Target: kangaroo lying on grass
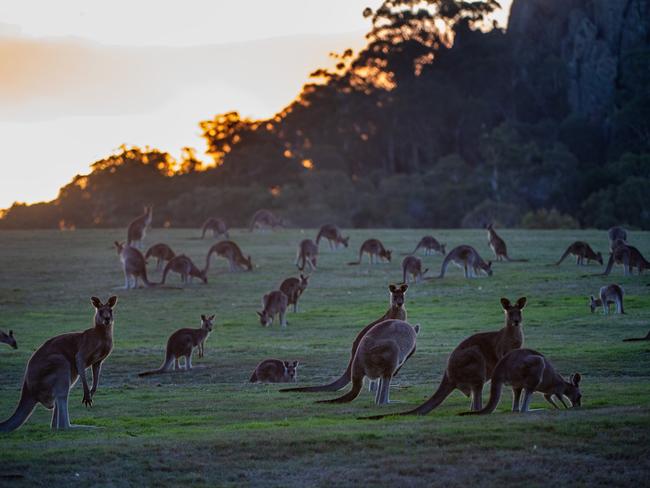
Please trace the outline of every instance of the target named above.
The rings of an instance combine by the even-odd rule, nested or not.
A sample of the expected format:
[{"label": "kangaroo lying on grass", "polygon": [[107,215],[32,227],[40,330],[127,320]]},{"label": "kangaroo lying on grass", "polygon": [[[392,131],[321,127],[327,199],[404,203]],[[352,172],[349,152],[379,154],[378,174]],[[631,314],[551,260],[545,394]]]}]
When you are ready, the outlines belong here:
[{"label": "kangaroo lying on grass", "polygon": [[343,247],[347,248],[349,243],[349,236],[344,238],[341,233],[340,229],[336,226],[332,224],[325,224],[320,228],[315,241],[317,246],[322,238],[327,239],[331,250],[337,250],[341,244]]},{"label": "kangaroo lying on grass", "polygon": [[138,284],[138,279],[141,279],[146,287],[152,287],[156,285],[148,280],[146,266],[146,261],[143,255],[138,249],[115,241],[114,244],[123,266],[123,270],[125,278],[125,289],[137,288]]},{"label": "kangaroo lying on grass", "polygon": [[153,206],[144,206],[144,214],[135,219],[129,224],[127,232],[127,246],[136,246],[142,248],[144,237],[145,237],[147,228],[151,225],[152,220]]},{"label": "kangaroo lying on grass", "polygon": [[[440,405],[457,388],[467,396],[471,396],[471,411],[477,411],[482,409],[482,392],[484,385],[490,378],[498,361],[509,352],[522,346],[524,338],[521,325],[523,320],[522,311],[526,303],[526,298],[521,296],[513,306],[507,298],[501,298],[501,302],[505,315],[505,325],[500,331],[477,333],[464,340],[452,351],[440,385],[430,398],[419,406],[406,412],[389,415],[425,415]],[[380,419],[388,415],[367,417],[367,419]]]},{"label": "kangaroo lying on grass", "polygon": [[244,270],[252,271],[253,266],[250,255],[246,258],[239,247],[235,242],[228,240],[216,243],[210,248],[206,257],[206,264],[205,269],[206,275],[210,266],[212,253],[214,253],[228,260],[231,273]]},{"label": "kangaroo lying on grass", "polygon": [[205,222],[202,227],[202,232],[201,239],[204,239],[206,232],[211,231],[214,238],[217,238],[222,235],[227,239],[229,239],[228,229],[226,224],[224,220],[220,218],[208,218]]},{"label": "kangaroo lying on grass", "polygon": [[265,327],[272,325],[275,316],[278,315],[281,327],[286,327],[288,324],[285,317],[288,304],[288,297],[281,290],[274,290],[269,293],[264,295],[262,301],[263,308],[262,312],[257,312],[260,318],[260,323]]},{"label": "kangaroo lying on grass", "polygon": [[280,286],[280,290],[288,297],[288,305],[293,305],[293,309],[294,313],[297,312],[297,304],[298,300],[307,287],[308,285],[309,277],[304,275],[301,273],[299,278],[291,277],[284,280]]},{"label": "kangaroo lying on grass", "polygon": [[609,314],[609,304],[616,304],[616,313],[623,314],[625,313],[623,309],[623,290],[618,284],[612,284],[610,285],[601,287],[599,293],[599,298],[595,298],[592,294],[590,297],[590,306],[592,314],[598,307],[602,306],[605,314]]},{"label": "kangaroo lying on grass", "polygon": [[192,369],[192,353],[195,347],[198,348],[198,358],[204,357],[204,344],[213,329],[213,322],[216,315],[207,316],[201,315],[201,328],[181,328],[172,333],[168,339],[165,359],[159,369],[138,373],[140,377],[168,372],[175,369],[180,370],[180,363],[179,358],[184,357],[185,359],[184,369],[188,370]]},{"label": "kangaroo lying on grass", "polygon": [[[569,400],[572,406],[580,406],[582,397],[579,385],[581,378],[580,372],[573,374],[567,383],[556,370],[547,358],[542,354],[530,349],[518,349],[512,351],[502,358],[496,366],[491,378],[490,398],[486,406],[481,410],[461,413],[460,415],[479,415],[492,413],[498,405],[501,395],[503,384],[512,384],[513,397],[512,412],[529,412],[529,406],[534,392],[540,392],[544,394],[544,398],[555,408],[560,408],[552,397],[554,396],[562,403],[565,408],[569,408],[564,400],[565,395]],[[523,402],[519,405],[522,389],[524,394]]]},{"label": "kangaroo lying on grass", "polygon": [[329,384],[323,385],[283,389],[279,391],[284,392],[306,392],[310,393],[314,392],[333,391],[337,391],[346,386],[351,380],[352,364],[361,340],[370,329],[379,323],[390,319],[407,320],[407,312],[404,306],[406,289],[407,291],[409,285],[403,284],[398,286],[391,284],[389,287],[390,305],[388,310],[378,319],[365,326],[357,335],[353,342],[349,361],[345,372],[338,378]]},{"label": "kangaroo lying on grass", "polygon": [[408,359],[416,351],[416,339],[420,329],[419,323],[413,326],[404,321],[398,320],[386,320],[372,327],[361,339],[352,363],[352,387],[349,392],[335,399],[318,401],[317,403],[341,403],[353,401],[359,394],[362,388],[364,376],[371,380],[379,380],[379,384],[376,392],[375,403],[379,405],[389,404],[389,389],[392,378]]},{"label": "kangaroo lying on grass", "polygon": [[574,241],[566,250],[559,260],[559,261],[555,263],[556,266],[560,265],[569,254],[576,256],[576,265],[584,265],[585,258],[587,260],[587,264],[591,261],[597,261],[601,266],[603,263],[601,252],[595,253],[588,243],[581,241]]},{"label": "kangaroo lying on grass", "polygon": [[410,282],[409,277],[412,277],[414,282],[417,283],[423,279],[428,279],[423,276],[428,272],[428,268],[422,270],[422,260],[418,257],[410,255],[412,256],[406,256],[402,261],[403,280],[401,281],[406,284]]},{"label": "kangaroo lying on grass", "polygon": [[623,265],[625,277],[633,273],[635,267],[638,268],[639,274],[642,274],[645,269],[650,269],[650,262],[646,260],[637,248],[629,245],[622,241],[617,240],[614,248],[610,255],[606,268],[602,275],[608,275],[611,271],[614,264],[618,264]]},{"label": "kangaroo lying on grass", "polygon": [[491,268],[492,261],[485,262],[474,248],[468,245],[460,245],[450,251],[446,256],[441,266],[441,271],[438,278],[443,278],[450,263],[452,262],[457,266],[463,269],[465,278],[477,277],[480,272],[485,272],[488,276],[492,276],[493,272]]},{"label": "kangaroo lying on grass", "polygon": [[350,265],[360,265],[364,253],[367,253],[369,257],[369,264],[375,263],[378,258],[390,262],[391,260],[392,251],[386,249],[378,239],[368,239],[361,244],[358,261],[347,263]]},{"label": "kangaroo lying on grass", "polygon": [[300,242],[295,263],[300,271],[304,270],[306,265],[308,265],[311,271],[316,270],[318,251],[318,245],[310,239],[305,239]]},{"label": "kangaroo lying on grass", "polygon": [[626,243],[627,239],[627,234],[626,230],[618,226],[613,226],[608,231],[608,236],[610,244],[610,251],[613,251],[616,245],[619,241]]},{"label": "kangaroo lying on grass", "polygon": [[249,381],[252,383],[256,382],[273,383],[280,383],[293,382],[297,381],[297,367],[299,363],[298,361],[283,361],[275,359],[266,359],[258,364],[252,374]]},{"label": "kangaroo lying on grass", "polygon": [[488,235],[488,242],[490,247],[494,253],[497,261],[501,261],[504,259],[509,262],[527,262],[527,259],[513,259],[508,256],[506,243],[495,231],[492,224],[488,224],[486,227]]},{"label": "kangaroo lying on grass", "polygon": [[170,260],[164,268],[161,284],[165,284],[168,272],[174,272],[180,274],[182,282],[186,284],[191,282],[194,277],[199,278],[204,284],[208,283],[206,270],[200,270],[193,262],[190,258],[184,255],[179,255]]},{"label": "kangaroo lying on grass", "polygon": [[144,256],[145,260],[147,260],[151,257],[157,259],[157,264],[156,269],[159,270],[162,268],[162,263],[166,261],[168,262],[175,257],[174,251],[166,244],[162,243],[158,243],[150,247],[146,252]]},{"label": "kangaroo lying on grass", "polygon": [[[9,432],[18,428],[27,420],[38,403],[53,411],[51,426],[53,430],[77,427],[92,427],[71,425],[69,420],[68,405],[69,392],[81,375],[84,395],[82,403],[88,407],[92,406],[94,395],[98,387],[102,364],[111,352],[113,345],[113,310],[118,298],[112,295],[104,305],[96,296],[90,299],[95,308],[94,327],[81,332],[63,334],[49,339],[34,352],[27,363],[20,399],[14,414],[7,420],[0,424],[0,432]],[[92,367],[93,377],[93,386],[89,389],[85,372],[87,367]]]},{"label": "kangaroo lying on grass", "polygon": [[13,334],[13,330],[9,330],[8,334],[1,330],[0,331],[0,343],[5,343],[7,344],[14,349],[17,349],[17,343],[15,339]]},{"label": "kangaroo lying on grass", "polygon": [[431,255],[433,251],[444,256],[446,254],[445,247],[447,245],[439,243],[433,236],[424,236],[418,243],[414,250],[408,254],[415,255],[418,250],[422,248],[425,250],[425,256]]},{"label": "kangaroo lying on grass", "polygon": [[250,227],[251,233],[256,227],[261,229],[266,228],[274,229],[277,227],[285,227],[282,219],[275,216],[270,210],[265,209],[261,209],[256,211],[251,220]]}]

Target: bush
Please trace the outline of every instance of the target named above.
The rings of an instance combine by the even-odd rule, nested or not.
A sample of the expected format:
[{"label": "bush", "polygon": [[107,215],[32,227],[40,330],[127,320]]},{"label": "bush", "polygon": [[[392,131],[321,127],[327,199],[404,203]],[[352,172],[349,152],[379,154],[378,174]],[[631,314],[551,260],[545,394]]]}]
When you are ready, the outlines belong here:
[{"label": "bush", "polygon": [[516,227],[519,223],[521,219],[522,211],[518,206],[511,204],[494,202],[488,199],[479,204],[475,208],[465,215],[462,221],[462,227],[467,228],[484,228],[489,222],[499,227]]},{"label": "bush", "polygon": [[533,212],[529,212],[522,218],[521,225],[523,228],[532,229],[572,229],[579,228],[580,226],[577,220],[570,216],[559,212],[554,208],[550,210],[544,209],[540,209]]}]

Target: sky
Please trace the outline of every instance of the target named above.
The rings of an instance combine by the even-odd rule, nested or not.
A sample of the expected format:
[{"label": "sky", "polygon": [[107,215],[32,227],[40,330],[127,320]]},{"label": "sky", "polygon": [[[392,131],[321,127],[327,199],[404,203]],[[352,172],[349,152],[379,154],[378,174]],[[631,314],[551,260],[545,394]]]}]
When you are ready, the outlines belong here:
[{"label": "sky", "polygon": [[[360,15],[365,7],[377,8],[382,0],[250,0],[246,3],[221,0],[185,0],[181,2],[118,0],[95,2],[84,0],[60,0],[49,2],[36,0],[0,1],[0,209],[8,207],[15,201],[31,203],[55,198],[59,188],[69,182],[75,174],[87,173],[90,164],[114,152],[121,144],[157,147],[179,157],[181,147],[192,146],[202,154],[205,148],[197,122],[231,110],[238,110],[242,115],[257,118],[270,117],[292,101],[315,68],[332,65],[328,53],[361,48],[371,22]],[[511,0],[501,2],[506,13]]]}]

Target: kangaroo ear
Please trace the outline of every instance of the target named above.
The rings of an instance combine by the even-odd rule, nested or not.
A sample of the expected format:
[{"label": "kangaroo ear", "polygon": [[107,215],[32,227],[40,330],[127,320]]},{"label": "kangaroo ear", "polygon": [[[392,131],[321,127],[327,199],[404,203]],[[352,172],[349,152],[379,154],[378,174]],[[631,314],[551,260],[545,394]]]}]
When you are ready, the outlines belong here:
[{"label": "kangaroo ear", "polygon": [[12,337],[13,337],[13,330],[9,330],[9,336]]},{"label": "kangaroo ear", "polygon": [[293,361],[293,366],[294,368],[298,366],[299,362],[300,361],[295,360],[297,361]]},{"label": "kangaroo ear", "polygon": [[488,269],[489,268],[491,268],[492,262],[491,260],[487,262]]},{"label": "kangaroo ear", "polygon": [[261,312],[256,311],[256,312],[261,318],[263,316]]},{"label": "kangaroo ear", "polygon": [[420,328],[420,324],[415,324],[415,326],[413,327],[417,335],[418,333],[419,335]]},{"label": "kangaroo ear", "polygon": [[571,382],[574,386],[578,387],[581,380],[581,374],[578,372],[576,372],[573,376],[572,374]]},{"label": "kangaroo ear", "polygon": [[408,288],[408,284],[402,284],[400,288],[402,292],[406,292]]},{"label": "kangaroo ear", "polygon": [[389,286],[389,290],[392,294],[393,293],[397,290],[396,289],[395,285],[391,284]]},{"label": "kangaroo ear", "polygon": [[201,318],[204,322],[206,320],[206,316],[203,314],[201,314]]},{"label": "kangaroo ear", "polygon": [[290,364],[288,361],[283,361],[283,363],[286,369],[287,368],[288,368]]},{"label": "kangaroo ear", "polygon": [[504,310],[508,311],[511,307],[511,304],[509,300],[507,298],[503,297],[500,300],[501,303]]},{"label": "kangaroo ear", "polygon": [[211,321],[214,320],[214,319],[216,315],[217,314],[212,314],[214,315],[209,316],[209,320]]},{"label": "kangaroo ear", "polygon": [[102,303],[99,298],[93,296],[92,298],[91,296],[91,302],[95,308],[99,308],[102,307]]},{"label": "kangaroo ear", "polygon": [[106,304],[111,308],[115,306],[117,302],[117,296],[111,296],[108,300]]},{"label": "kangaroo ear", "polygon": [[527,298],[525,297],[520,297],[517,301],[515,305],[518,309],[522,310],[524,309],[527,302]]}]

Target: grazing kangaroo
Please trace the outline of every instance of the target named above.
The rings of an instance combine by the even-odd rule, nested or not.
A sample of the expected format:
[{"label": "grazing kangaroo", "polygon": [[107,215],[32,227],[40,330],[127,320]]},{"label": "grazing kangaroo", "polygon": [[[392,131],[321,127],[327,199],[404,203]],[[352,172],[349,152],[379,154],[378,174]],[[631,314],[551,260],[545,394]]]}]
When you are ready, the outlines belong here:
[{"label": "grazing kangaroo", "polygon": [[389,404],[389,389],[392,378],[407,360],[416,351],[416,339],[420,329],[419,323],[413,326],[404,321],[398,320],[386,320],[372,327],[361,339],[352,363],[352,387],[349,392],[335,399],[318,401],[317,403],[341,403],[353,401],[359,394],[362,388],[364,377],[368,377],[370,381],[379,380],[379,385],[376,392],[375,403],[379,405]]},{"label": "grazing kangaroo", "polygon": [[127,232],[127,245],[131,246],[133,245],[142,248],[144,237],[145,237],[147,228],[151,225],[153,209],[153,206],[144,206],[144,214],[135,219],[129,224]]},{"label": "grazing kangaroo", "polygon": [[625,313],[623,309],[623,290],[618,284],[609,284],[611,285],[601,287],[599,291],[599,298],[595,298],[592,294],[590,297],[590,306],[592,314],[598,307],[602,306],[605,314],[609,314],[609,304],[616,304],[616,313],[623,314]]},{"label": "grazing kangaroo", "polygon": [[645,337],[639,338],[629,338],[622,340],[625,342],[644,341],[650,341],[650,330]]},{"label": "grazing kangaroo", "polygon": [[418,243],[414,250],[410,254],[414,256],[419,249],[424,248],[425,252],[425,256],[431,255],[433,251],[444,256],[446,254],[445,247],[447,245],[439,243],[433,236],[424,236]]},{"label": "grazing kangaroo", "polygon": [[[440,385],[430,398],[419,406],[409,411],[390,415],[424,415],[436,408],[457,388],[471,399],[471,410],[476,411],[482,408],[482,392],[484,384],[489,380],[499,360],[509,352],[522,346],[524,339],[522,328],[523,317],[522,312],[526,303],[526,298],[521,296],[513,306],[507,298],[501,298],[501,302],[505,315],[505,326],[498,331],[478,333],[466,338],[452,351]],[[387,415],[367,417],[369,419],[380,419]]]},{"label": "grazing kangaroo", "polygon": [[156,269],[159,270],[162,268],[162,262],[169,261],[176,256],[174,252],[167,244],[159,243],[152,246],[146,251],[145,256],[145,261],[151,257],[157,259],[157,264]]},{"label": "grazing kangaroo", "polygon": [[114,244],[123,266],[123,270],[125,278],[125,289],[137,288],[138,284],[138,279],[142,280],[146,287],[151,287],[156,286],[156,283],[151,282],[148,280],[146,267],[146,261],[141,252],[137,249],[128,245],[115,241]]},{"label": "grazing kangaroo", "polygon": [[349,237],[343,237],[339,228],[332,224],[326,224],[321,226],[318,233],[315,241],[317,246],[322,238],[327,239],[331,250],[337,250],[341,244],[343,247],[347,248],[349,243]]},{"label": "grazing kangaroo", "polygon": [[[24,377],[20,399],[14,414],[7,420],[0,424],[0,432],[10,432],[18,428],[27,420],[38,403],[53,411],[51,426],[53,430],[77,427],[92,427],[71,425],[69,420],[68,405],[69,392],[81,375],[83,389],[83,398],[82,403],[88,407],[92,406],[93,398],[99,383],[102,363],[109,355],[113,346],[113,310],[118,298],[112,295],[104,305],[96,296],[90,299],[95,308],[94,327],[81,332],[63,334],[49,339],[34,352],[28,361]],[[85,369],[92,366],[93,384],[89,389]]]},{"label": "grazing kangaroo", "polygon": [[646,260],[637,248],[620,241],[619,241],[611,253],[605,270],[601,275],[608,275],[611,271],[614,264],[618,264],[623,265],[625,276],[631,275],[635,267],[639,269],[639,274],[642,274],[645,269],[650,269],[650,262]]},{"label": "grazing kangaroo", "polygon": [[14,337],[13,330],[9,330],[8,334],[1,330],[0,331],[0,343],[5,343],[7,344],[14,349],[17,349],[17,343]]},{"label": "grazing kangaroo", "polygon": [[337,391],[346,386],[351,380],[352,365],[359,345],[362,339],[369,330],[380,322],[393,319],[407,321],[407,312],[404,306],[405,300],[405,294],[408,288],[407,284],[398,285],[390,284],[389,289],[390,305],[388,310],[378,319],[365,326],[357,335],[353,341],[350,358],[345,372],[338,378],[329,384],[323,385],[293,388],[280,390],[282,392],[306,392],[310,393],[314,392],[333,391]]},{"label": "grazing kangaroo", "polygon": [[207,276],[207,270],[202,270],[197,267],[190,258],[183,254],[175,257],[168,262],[164,269],[161,284],[165,284],[168,273],[172,271],[180,274],[182,282],[186,284],[191,282],[194,277],[199,278],[206,285],[208,281]]},{"label": "grazing kangaroo", "polygon": [[527,259],[513,259],[508,256],[507,250],[507,246],[504,240],[498,235],[494,229],[492,224],[487,224],[486,228],[488,235],[488,242],[490,247],[494,253],[497,261],[505,260],[509,262],[527,262]]},{"label": "grazing kangaroo", "polygon": [[621,241],[626,244],[627,238],[627,233],[625,229],[619,226],[615,226],[608,229],[608,236],[610,244],[610,251],[613,251],[618,243],[617,241]]},{"label": "grazing kangaroo", "polygon": [[298,361],[283,361],[275,359],[266,359],[258,364],[252,374],[249,380],[252,383],[256,382],[273,383],[284,383],[297,381],[297,367],[299,363]]},{"label": "grazing kangaroo", "polygon": [[295,263],[300,271],[304,270],[307,264],[312,272],[316,269],[318,251],[318,245],[310,239],[305,239],[300,242]]},{"label": "grazing kangaroo", "polygon": [[288,297],[281,290],[275,290],[263,296],[262,303],[263,308],[262,312],[257,312],[260,318],[260,324],[266,327],[272,325],[275,315],[279,316],[281,327],[286,327],[288,324],[285,317],[288,304]]},{"label": "grazing kangaroo", "polygon": [[285,227],[282,219],[275,216],[270,210],[265,209],[261,209],[256,211],[251,220],[250,227],[251,232],[256,228],[264,229],[265,228],[275,229],[277,227]]},{"label": "grazing kangaroo", "polygon": [[364,241],[360,248],[358,261],[347,263],[350,265],[360,265],[364,253],[367,253],[369,257],[369,264],[376,262],[377,258],[390,262],[391,260],[392,250],[387,250],[379,240],[374,238]]},{"label": "grazing kangaroo", "polygon": [[566,250],[559,260],[555,264],[556,266],[560,265],[569,254],[576,256],[576,265],[584,265],[585,258],[587,260],[587,264],[591,261],[597,261],[601,266],[603,263],[601,252],[595,253],[588,243],[581,241],[574,241]]},{"label": "grazing kangaroo", "polygon": [[301,273],[299,278],[291,277],[284,280],[280,286],[280,290],[288,297],[288,305],[293,305],[293,313],[297,312],[297,304],[298,300],[307,287],[308,286],[309,276],[306,276]]},{"label": "grazing kangaroo", "polygon": [[[573,407],[581,405],[581,392],[579,386],[581,379],[580,373],[573,374],[568,382],[556,371],[551,363],[542,353],[529,349],[518,349],[510,352],[502,358],[496,366],[492,375],[489,401],[484,408],[474,411],[461,413],[460,415],[480,415],[493,413],[500,400],[503,384],[512,384],[513,397],[512,412],[528,412],[533,393],[537,391],[543,393],[546,400],[555,408],[560,408],[552,397],[554,396],[562,403],[565,408],[569,408],[564,399],[565,395]],[[524,394],[523,401],[520,405],[522,389]]]},{"label": "grazing kangaroo", "polygon": [[453,249],[448,253],[443,261],[440,274],[437,278],[443,278],[450,263],[452,262],[458,267],[463,268],[465,278],[477,277],[480,272],[485,272],[488,276],[492,276],[493,272],[491,268],[492,261],[485,262],[474,248],[468,245],[460,245]]},{"label": "grazing kangaroo", "polygon": [[228,240],[215,243],[209,250],[206,259],[205,271],[207,274],[211,261],[211,256],[214,253],[228,260],[231,273],[232,272],[246,270],[251,271],[253,267],[252,261],[250,255],[246,258],[239,247],[235,242]]},{"label": "grazing kangaroo", "polygon": [[424,275],[428,270],[428,268],[422,270],[422,261],[420,258],[410,255],[412,256],[406,256],[402,261],[403,280],[401,281],[406,284],[410,283],[409,282],[409,277],[412,277],[414,282],[417,283],[423,279]]},{"label": "grazing kangaroo", "polygon": [[218,238],[221,234],[227,239],[229,239],[229,235],[227,226],[224,220],[220,218],[208,218],[205,222],[202,227],[202,234],[201,239],[204,239],[207,231],[211,231],[214,238]]},{"label": "grazing kangaroo", "polygon": [[198,358],[204,357],[204,344],[213,329],[213,322],[216,315],[207,316],[201,315],[201,328],[181,328],[172,333],[168,339],[167,343],[165,359],[159,369],[138,373],[140,377],[168,372],[175,369],[180,371],[180,357],[185,358],[184,370],[192,369],[192,353],[195,347],[198,349]]}]

